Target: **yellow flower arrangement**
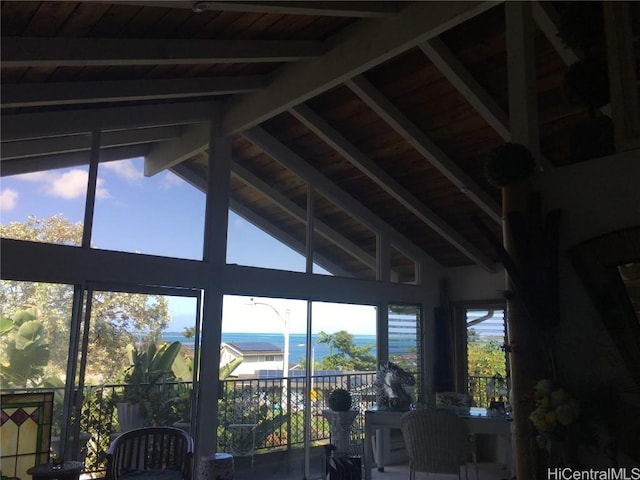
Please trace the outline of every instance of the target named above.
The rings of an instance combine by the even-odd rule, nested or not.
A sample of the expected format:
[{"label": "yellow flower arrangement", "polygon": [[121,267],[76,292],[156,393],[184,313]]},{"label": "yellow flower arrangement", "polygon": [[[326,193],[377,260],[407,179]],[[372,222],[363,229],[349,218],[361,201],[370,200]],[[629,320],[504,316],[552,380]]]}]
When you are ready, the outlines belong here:
[{"label": "yellow flower arrangement", "polygon": [[539,447],[549,449],[553,440],[562,440],[566,433],[566,428],[577,420],[580,414],[580,406],[578,401],[572,397],[562,388],[556,387],[550,379],[539,380],[534,389],[536,407],[529,417],[532,423],[538,432],[537,440]]}]

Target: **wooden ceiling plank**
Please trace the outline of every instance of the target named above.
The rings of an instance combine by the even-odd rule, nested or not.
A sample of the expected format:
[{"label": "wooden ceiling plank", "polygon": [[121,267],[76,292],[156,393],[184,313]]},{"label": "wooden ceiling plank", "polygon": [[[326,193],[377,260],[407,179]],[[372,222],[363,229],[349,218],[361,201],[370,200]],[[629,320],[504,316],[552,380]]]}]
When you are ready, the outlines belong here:
[{"label": "wooden ceiling plank", "polygon": [[449,81],[496,131],[505,141],[509,141],[511,137],[508,125],[509,124],[508,115],[499,106],[496,102],[456,57],[440,38],[436,37],[419,45],[419,47],[439,70]]},{"label": "wooden ceiling plank", "polygon": [[[91,134],[83,134],[79,135],[56,137],[9,142],[3,142],[0,157],[2,161],[46,155],[68,153],[83,151],[89,151],[91,147]],[[181,128],[176,126],[146,128],[104,132],[101,136],[101,148],[108,148],[164,141],[179,137],[181,133]]]},{"label": "wooden ceiling plank", "polygon": [[[1,162],[2,167],[0,171],[0,176],[8,176],[83,165],[88,165],[90,161],[90,153],[88,151],[58,154],[47,156],[42,156],[11,160]],[[100,149],[99,162],[106,162],[122,160],[138,157],[143,157],[148,151],[148,145],[129,145],[125,146]]]},{"label": "wooden ceiling plank", "polygon": [[365,18],[374,18],[387,16],[395,13],[399,10],[392,2],[331,1],[285,1],[281,2],[273,1],[250,2],[244,1],[211,1],[199,2],[194,0],[174,1],[114,0],[86,0],[82,3],[101,3],[134,5],[139,6],[188,9],[196,11],[198,4],[202,11],[210,10],[215,11],[230,11],[292,15],[302,15]]},{"label": "wooden ceiling plank", "polygon": [[311,184],[326,197],[377,234],[384,234],[389,236],[389,240],[406,251],[412,256],[427,265],[437,268],[441,266],[422,249],[381,219],[375,214],[330,180],[290,149],[260,127],[254,127],[242,133],[243,137],[307,182]]},{"label": "wooden ceiling plank", "polygon": [[10,141],[82,133],[97,130],[105,131],[171,125],[178,125],[203,122],[209,120],[215,110],[220,108],[219,104],[213,100],[209,102],[188,102],[168,105],[162,104],[121,107],[98,108],[87,110],[69,110],[53,112],[10,114],[3,115],[0,124],[0,138],[4,141]]},{"label": "wooden ceiling plank", "polygon": [[233,76],[227,77],[157,79],[110,81],[64,82],[49,83],[15,84],[3,85],[0,99],[3,108],[17,107],[108,102],[149,100],[243,93],[254,91],[265,86],[267,80],[262,76]]},{"label": "wooden ceiling plank", "polygon": [[454,229],[439,216],[420,201],[410,192],[349,142],[335,129],[305,105],[299,105],[289,110],[292,114],[323,140],[347,159],[374,182],[422,221],[475,263],[488,270],[494,268],[493,262]]},{"label": "wooden ceiling plank", "polygon": [[360,76],[346,82],[348,86],[371,108],[395,130],[414,148],[496,222],[501,223],[500,207],[489,195],[412,122],[387,98],[369,82],[364,77]]},{"label": "wooden ceiling plank", "polygon": [[144,176],[152,176],[168,168],[191,158],[199,153],[206,151],[208,147],[207,145],[202,145],[201,139],[203,135],[208,135],[211,130],[211,126],[210,122],[203,122],[192,126],[192,129],[187,129],[183,135],[175,139],[153,145],[144,160]]},{"label": "wooden ceiling plank", "polygon": [[[232,174],[236,175],[244,182],[265,195],[282,209],[300,221],[306,222],[306,211],[290,200],[267,183],[243,167],[234,162],[232,165]],[[362,250],[361,248],[317,218],[314,222],[314,227],[317,232],[337,247],[357,259],[365,265],[375,271],[376,265],[376,259]]]},{"label": "wooden ceiling plank", "polygon": [[363,20],[346,29],[330,41],[335,46],[321,57],[303,64],[284,66],[267,89],[241,96],[231,102],[224,120],[224,127],[227,134],[236,133],[256,125],[286,110],[336,86],[433,37],[495,6],[496,2],[415,2],[397,14],[388,18]]},{"label": "wooden ceiling plank", "polygon": [[39,37],[2,37],[2,64],[7,67],[26,67],[41,66],[59,67],[63,66],[148,65],[201,64],[226,63],[285,62],[305,60],[322,55],[325,48],[322,42],[302,40],[218,40],[196,39],[82,38]]}]

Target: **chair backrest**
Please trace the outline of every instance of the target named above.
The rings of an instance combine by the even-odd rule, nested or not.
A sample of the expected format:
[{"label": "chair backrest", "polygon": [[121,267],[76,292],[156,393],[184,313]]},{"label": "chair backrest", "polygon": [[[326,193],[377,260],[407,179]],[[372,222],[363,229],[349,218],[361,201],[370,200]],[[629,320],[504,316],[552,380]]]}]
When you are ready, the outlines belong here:
[{"label": "chair backrest", "polygon": [[188,433],[181,429],[172,427],[148,427],[131,430],[121,434],[113,441],[107,454],[107,466],[106,479],[116,480],[141,475],[144,471],[154,470],[158,473],[156,477],[168,480],[191,480],[193,468],[193,439]]},{"label": "chair backrest", "polygon": [[467,454],[469,450],[469,435],[468,428],[464,420],[451,412],[444,410],[429,408],[411,411],[404,414],[401,420],[401,429],[407,451],[413,470],[432,473],[459,473],[460,465],[465,463]]}]

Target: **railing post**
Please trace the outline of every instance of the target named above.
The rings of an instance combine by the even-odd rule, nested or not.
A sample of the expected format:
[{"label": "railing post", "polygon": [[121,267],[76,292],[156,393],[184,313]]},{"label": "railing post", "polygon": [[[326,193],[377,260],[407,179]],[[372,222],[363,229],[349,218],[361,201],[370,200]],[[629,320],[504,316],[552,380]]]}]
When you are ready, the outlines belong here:
[{"label": "railing post", "polygon": [[290,377],[286,377],[282,380],[284,380],[286,387],[286,403],[287,407],[286,411],[287,419],[287,444],[286,449],[289,450],[291,449],[292,438],[291,433],[292,435],[291,414],[291,381]]}]

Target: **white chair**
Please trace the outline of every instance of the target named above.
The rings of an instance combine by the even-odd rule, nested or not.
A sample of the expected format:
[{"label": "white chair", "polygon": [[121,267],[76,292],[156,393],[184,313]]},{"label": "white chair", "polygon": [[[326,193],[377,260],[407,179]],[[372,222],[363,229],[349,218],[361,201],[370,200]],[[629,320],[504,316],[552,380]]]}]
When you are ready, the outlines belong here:
[{"label": "white chair", "polygon": [[[410,411],[403,415],[400,426],[409,458],[409,480],[414,480],[416,471],[422,472],[444,474],[457,474],[461,478],[461,465],[465,466],[465,476],[468,480],[467,459],[472,448],[471,438],[466,423],[463,419],[452,412],[440,409],[427,408]],[[476,467],[476,478],[478,473]]]},{"label": "white chair", "polygon": [[254,457],[256,445],[256,432],[258,425],[257,417],[259,408],[258,401],[252,395],[252,398],[235,398],[227,415],[224,423],[227,431],[225,449],[235,457],[250,457],[251,461],[251,469],[254,465]]}]

